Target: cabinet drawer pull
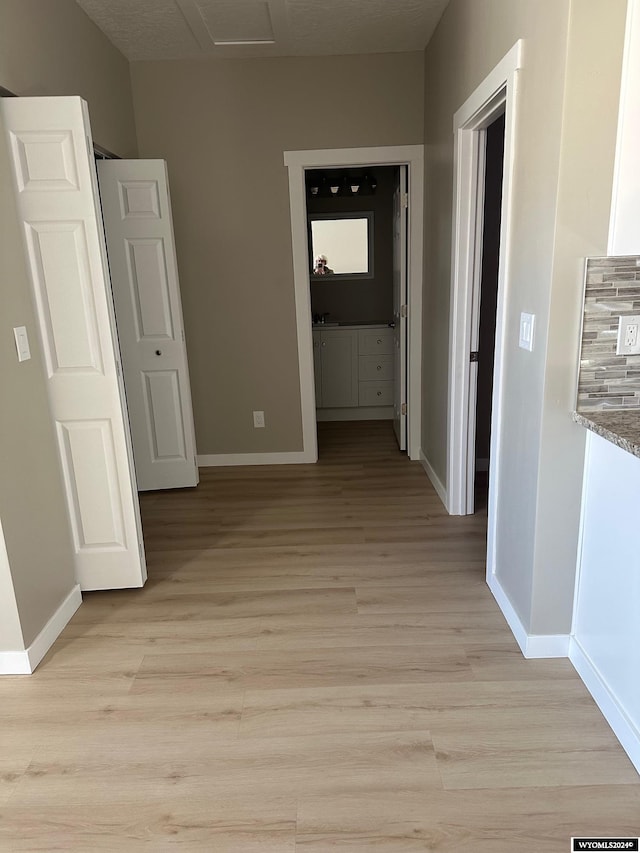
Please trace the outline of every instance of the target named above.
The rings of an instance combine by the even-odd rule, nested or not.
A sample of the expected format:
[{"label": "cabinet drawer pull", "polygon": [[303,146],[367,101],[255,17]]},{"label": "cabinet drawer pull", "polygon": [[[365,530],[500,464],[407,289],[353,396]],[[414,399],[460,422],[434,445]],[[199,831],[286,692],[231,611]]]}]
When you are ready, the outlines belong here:
[{"label": "cabinet drawer pull", "polygon": [[378,397],[382,396],[382,392],[381,391],[377,391],[377,395]]},{"label": "cabinet drawer pull", "polygon": [[326,341],[323,341],[322,344],[323,347],[327,346],[326,345]]},{"label": "cabinet drawer pull", "polygon": [[382,344],[382,339],[377,339],[377,344]]},{"label": "cabinet drawer pull", "polygon": [[377,365],[377,369],[378,371],[382,370],[382,365]]}]

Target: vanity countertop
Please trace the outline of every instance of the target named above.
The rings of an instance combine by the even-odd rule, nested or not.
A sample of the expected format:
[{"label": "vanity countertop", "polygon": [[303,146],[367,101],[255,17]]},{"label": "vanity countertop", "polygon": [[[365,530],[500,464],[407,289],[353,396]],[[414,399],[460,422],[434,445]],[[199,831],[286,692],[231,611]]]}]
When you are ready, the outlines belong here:
[{"label": "vanity countertop", "polygon": [[628,410],[619,410],[584,412],[573,412],[574,421],[599,435],[622,449],[627,451],[640,458],[640,409],[632,409]]}]

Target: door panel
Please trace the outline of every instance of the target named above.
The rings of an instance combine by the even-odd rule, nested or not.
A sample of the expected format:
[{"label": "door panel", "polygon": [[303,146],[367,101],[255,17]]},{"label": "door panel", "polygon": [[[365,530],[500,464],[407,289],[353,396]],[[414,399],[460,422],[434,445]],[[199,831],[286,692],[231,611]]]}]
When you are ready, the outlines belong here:
[{"label": "door panel", "polygon": [[169,194],[165,162],[160,160],[104,160],[97,163],[113,289],[122,353],[139,490],[149,490],[195,486],[198,481],[191,397]]},{"label": "door panel", "polygon": [[54,422],[75,552],[76,577],[83,590],[142,586],[146,578],[139,510],[129,439],[127,410],[118,369],[118,350],[95,173],[87,105],[78,97],[0,99],[0,108],[8,140],[19,218],[22,224],[27,268],[32,286],[44,358],[50,407]]},{"label": "door panel", "polygon": [[393,287],[394,343],[394,430],[400,450],[406,450],[407,440],[407,419],[406,414],[407,392],[407,261],[408,254],[407,235],[408,200],[407,191],[407,166],[400,166],[398,180],[393,199]]},{"label": "door panel", "polygon": [[159,239],[143,240],[132,240],[126,239],[125,243],[128,265],[128,281],[136,328],[137,342],[151,338],[155,341],[163,339],[173,340],[175,336],[172,320],[166,261],[163,242]]},{"label": "door panel", "polygon": [[357,332],[349,330],[337,330],[321,332],[322,341],[321,348],[322,405],[327,408],[358,407],[358,379]]}]

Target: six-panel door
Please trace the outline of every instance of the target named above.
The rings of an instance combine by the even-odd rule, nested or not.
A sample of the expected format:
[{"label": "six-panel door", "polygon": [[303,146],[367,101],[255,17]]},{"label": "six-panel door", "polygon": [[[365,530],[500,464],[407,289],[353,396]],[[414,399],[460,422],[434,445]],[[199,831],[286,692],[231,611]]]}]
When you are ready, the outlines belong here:
[{"label": "six-panel door", "polygon": [[138,485],[140,491],[195,486],[198,481],[190,387],[166,166],[164,160],[104,160],[97,163],[108,251],[130,416]]},{"label": "six-panel door", "polygon": [[7,135],[19,218],[22,226],[27,267],[32,287],[43,353],[49,403],[57,439],[75,553],[76,577],[83,590],[143,586],[146,576],[135,476],[132,462],[126,405],[118,371],[118,351],[87,107],[79,97],[0,99],[4,127]]}]

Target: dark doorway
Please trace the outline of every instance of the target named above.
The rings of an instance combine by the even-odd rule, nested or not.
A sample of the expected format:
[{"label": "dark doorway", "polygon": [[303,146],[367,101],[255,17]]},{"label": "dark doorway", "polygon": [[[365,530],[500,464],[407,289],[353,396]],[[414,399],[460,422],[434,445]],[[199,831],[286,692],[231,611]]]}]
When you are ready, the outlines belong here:
[{"label": "dark doorway", "polygon": [[490,458],[491,408],[492,400],[499,260],[505,129],[505,118],[503,113],[486,130],[486,158],[484,200],[484,216],[481,283],[476,418],[476,436],[475,447],[476,469],[475,478],[476,510],[486,507]]}]

